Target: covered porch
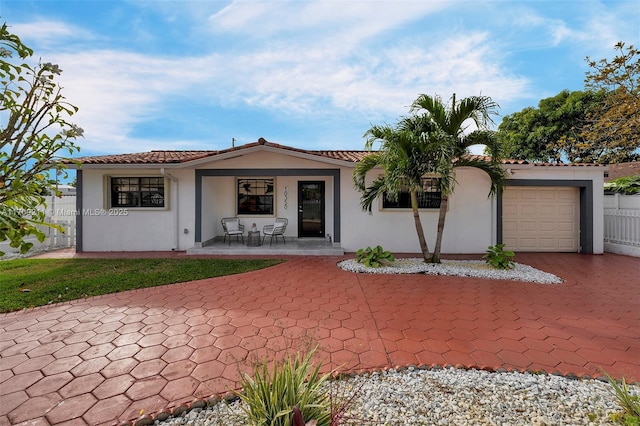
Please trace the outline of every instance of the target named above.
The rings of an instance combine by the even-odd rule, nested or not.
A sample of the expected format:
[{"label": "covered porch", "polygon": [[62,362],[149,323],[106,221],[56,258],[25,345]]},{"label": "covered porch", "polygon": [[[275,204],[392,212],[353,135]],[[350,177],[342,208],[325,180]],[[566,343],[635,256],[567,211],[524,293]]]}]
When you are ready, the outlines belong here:
[{"label": "covered porch", "polygon": [[[187,254],[244,255],[343,255],[345,250],[341,247],[340,196],[340,169],[271,169],[196,169],[195,192],[195,231],[194,246],[187,250]],[[288,221],[285,233],[286,245],[280,236],[270,246],[270,236],[265,237],[264,244],[249,243],[249,231],[253,224],[263,237],[265,226],[272,225],[277,218]],[[231,243],[223,241],[225,232],[221,224],[221,219],[237,216],[243,228],[244,244],[233,237]],[[247,198],[271,207],[269,214],[251,213],[242,203]],[[250,183],[265,181],[264,188],[258,186],[245,188],[244,182]]]},{"label": "covered porch", "polygon": [[277,244],[275,238],[270,246],[270,236],[267,236],[264,240],[264,244],[259,246],[251,246],[247,245],[248,239],[246,235],[244,237],[244,243],[233,238],[230,244],[229,241],[223,242],[222,238],[217,238],[200,247],[194,247],[187,250],[187,255],[299,255],[340,256],[344,255],[344,250],[339,243],[331,242],[324,239],[314,238],[286,238],[286,244],[279,238]]}]

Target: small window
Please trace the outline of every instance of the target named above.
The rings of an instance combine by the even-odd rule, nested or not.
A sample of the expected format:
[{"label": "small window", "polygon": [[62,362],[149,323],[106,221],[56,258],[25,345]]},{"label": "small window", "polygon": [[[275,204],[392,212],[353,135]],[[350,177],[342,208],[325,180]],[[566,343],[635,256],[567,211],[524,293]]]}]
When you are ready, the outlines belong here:
[{"label": "small window", "polygon": [[111,207],[165,207],[164,178],[160,177],[111,177]]},{"label": "small window", "polygon": [[[418,207],[421,209],[436,209],[440,207],[441,200],[440,183],[440,178],[423,178],[422,181],[423,187],[423,191],[418,194]],[[385,196],[383,196],[383,208],[400,208],[402,209],[411,208],[411,203],[410,194],[407,188],[405,188],[398,192],[396,201],[392,201]]]},{"label": "small window", "polygon": [[274,215],[274,178],[241,178],[237,180],[237,215]]}]

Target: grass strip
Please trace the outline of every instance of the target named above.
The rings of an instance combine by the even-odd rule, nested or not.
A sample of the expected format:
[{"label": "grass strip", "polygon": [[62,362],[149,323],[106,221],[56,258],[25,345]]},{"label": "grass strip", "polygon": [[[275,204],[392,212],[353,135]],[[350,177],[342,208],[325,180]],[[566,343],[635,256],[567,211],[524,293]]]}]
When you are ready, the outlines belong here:
[{"label": "grass strip", "polygon": [[283,261],[275,259],[95,259],[18,259],[0,262],[0,312],[7,312],[27,308],[130,290],[248,272],[275,265]]}]

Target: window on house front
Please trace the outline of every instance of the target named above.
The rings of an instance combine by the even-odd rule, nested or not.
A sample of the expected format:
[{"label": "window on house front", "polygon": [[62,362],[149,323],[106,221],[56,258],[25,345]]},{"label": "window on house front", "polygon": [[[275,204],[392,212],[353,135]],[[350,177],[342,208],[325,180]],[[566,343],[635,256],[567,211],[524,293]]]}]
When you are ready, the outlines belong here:
[{"label": "window on house front", "polygon": [[237,215],[274,215],[274,178],[239,178],[237,181]]},{"label": "window on house front", "polygon": [[[422,181],[423,191],[418,193],[418,207],[421,209],[435,209],[440,207],[441,198],[440,185],[440,178],[423,178]],[[411,208],[411,203],[410,194],[407,187],[397,193],[397,200],[393,201],[388,199],[386,195],[383,196],[383,208],[402,208],[400,209]]]},{"label": "window on house front", "polygon": [[164,177],[111,177],[111,207],[165,207]]}]

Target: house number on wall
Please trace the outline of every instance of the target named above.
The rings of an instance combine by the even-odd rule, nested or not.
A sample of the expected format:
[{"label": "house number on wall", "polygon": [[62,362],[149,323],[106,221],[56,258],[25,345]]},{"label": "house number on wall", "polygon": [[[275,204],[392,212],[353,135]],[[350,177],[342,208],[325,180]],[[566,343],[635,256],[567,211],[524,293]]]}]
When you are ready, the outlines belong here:
[{"label": "house number on wall", "polygon": [[287,209],[288,205],[288,190],[286,186],[284,188],[284,209]]}]

